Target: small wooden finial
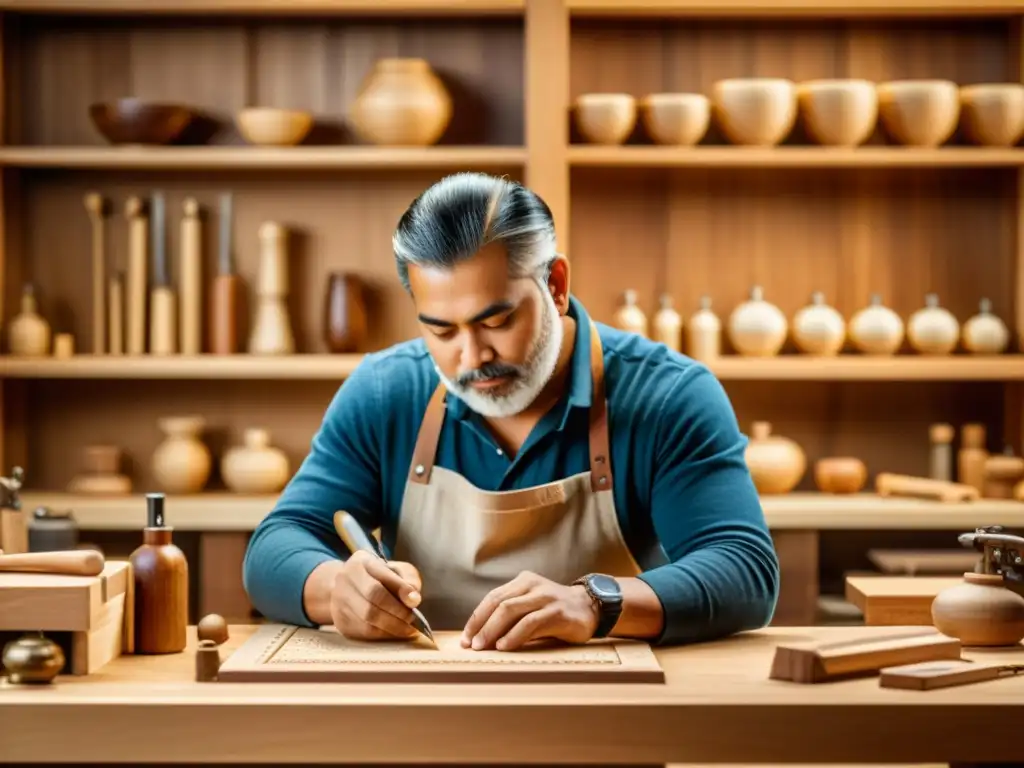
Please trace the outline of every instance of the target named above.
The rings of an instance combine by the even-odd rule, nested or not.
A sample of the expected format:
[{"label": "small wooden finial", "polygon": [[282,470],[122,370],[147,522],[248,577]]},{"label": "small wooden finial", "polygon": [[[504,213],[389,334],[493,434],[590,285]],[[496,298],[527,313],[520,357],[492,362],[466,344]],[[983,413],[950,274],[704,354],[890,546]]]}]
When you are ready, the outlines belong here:
[{"label": "small wooden finial", "polygon": [[194,198],[190,197],[185,199],[183,207],[185,217],[194,218],[198,216],[199,210],[198,201]]},{"label": "small wooden finial", "polygon": [[218,645],[220,645],[227,641],[229,635],[226,621],[223,617],[217,614],[209,614],[201,619],[197,625],[197,636],[202,641],[211,641]]},{"label": "small wooden finial", "polygon": [[142,199],[138,196],[132,196],[127,199],[125,206],[125,216],[130,219],[140,217],[143,212],[143,204]]},{"label": "small wooden finial", "polygon": [[90,215],[98,218],[103,216],[106,208],[103,196],[97,192],[89,192],[84,197],[84,204]]},{"label": "small wooden finial", "polygon": [[201,640],[196,653],[195,674],[196,682],[211,682],[216,681],[219,672],[220,660],[219,650],[216,644],[211,640]]}]

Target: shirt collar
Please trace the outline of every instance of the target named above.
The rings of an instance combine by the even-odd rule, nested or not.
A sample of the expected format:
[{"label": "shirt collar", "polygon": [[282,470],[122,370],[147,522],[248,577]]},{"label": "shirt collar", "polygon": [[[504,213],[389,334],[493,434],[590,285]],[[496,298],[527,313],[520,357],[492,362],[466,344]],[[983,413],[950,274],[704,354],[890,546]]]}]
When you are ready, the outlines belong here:
[{"label": "shirt collar", "polygon": [[[560,428],[564,428],[571,407],[589,408],[592,402],[592,389],[593,385],[590,359],[591,331],[590,318],[582,304],[570,294],[567,314],[575,320],[575,336],[573,353],[569,362],[568,395],[560,399],[560,404],[554,407],[564,409],[560,421]],[[448,393],[445,402],[449,413],[453,418],[462,420],[473,413],[467,404],[459,398]]]}]

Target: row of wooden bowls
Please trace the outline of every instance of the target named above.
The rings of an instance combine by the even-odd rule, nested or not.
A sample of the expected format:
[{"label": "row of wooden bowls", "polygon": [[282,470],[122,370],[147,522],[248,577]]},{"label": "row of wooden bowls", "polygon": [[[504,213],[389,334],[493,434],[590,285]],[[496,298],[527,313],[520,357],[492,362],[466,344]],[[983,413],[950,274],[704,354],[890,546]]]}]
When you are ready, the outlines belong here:
[{"label": "row of wooden bowls", "polygon": [[816,80],[799,83],[784,78],[733,78],[715,82],[711,97],[698,93],[656,93],[639,99],[625,93],[589,93],[578,96],[573,106],[575,125],[586,142],[613,146],[622,143],[633,133],[638,119],[655,144],[693,146],[705,137],[713,117],[727,140],[737,145],[774,146],[787,139],[800,116],[811,139],[822,145],[853,147],[866,142],[880,121],[892,140],[910,147],[936,147],[948,141],[962,121],[966,139],[981,146],[1014,146],[1024,134],[1024,84],[994,83],[961,86],[950,80],[901,80],[878,83],[861,79]]}]

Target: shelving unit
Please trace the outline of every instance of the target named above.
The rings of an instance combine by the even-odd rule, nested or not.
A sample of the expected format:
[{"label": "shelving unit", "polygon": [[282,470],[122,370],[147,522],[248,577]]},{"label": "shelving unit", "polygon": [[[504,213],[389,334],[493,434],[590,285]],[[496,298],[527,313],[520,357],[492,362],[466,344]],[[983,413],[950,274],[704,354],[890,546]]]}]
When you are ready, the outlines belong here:
[{"label": "shelving unit", "polygon": [[[419,191],[449,172],[474,168],[522,179],[545,198],[555,215],[561,250],[571,258],[573,290],[598,320],[609,322],[624,288],[634,288],[650,314],[663,291],[688,315],[706,293],[723,319],[755,283],[790,317],[818,290],[848,318],[875,292],[906,319],[932,290],[963,322],[986,296],[1014,331],[1013,355],[933,358],[907,353],[886,361],[851,354],[824,360],[792,354],[765,360],[727,356],[710,365],[730,395],[742,428],[762,419],[803,446],[810,466],[823,455],[863,456],[870,470],[925,474],[930,423],[985,422],[993,450],[1005,443],[1020,450],[1024,429],[1024,212],[1024,149],[985,149],[954,143],[933,151],[892,146],[880,131],[864,148],[842,150],[792,143],[771,150],[726,146],[713,137],[696,149],[578,144],[570,129],[570,100],[584,92],[700,91],[722,77],[948,77],[960,83],[1021,80],[1023,1],[869,0],[646,0],[634,3],[586,0],[0,0],[3,48],[0,153],[0,319],[7,328],[23,281],[38,283],[41,307],[57,331],[73,330],[79,352],[90,350],[89,221],[82,203],[86,191],[102,191],[116,206],[107,234],[112,261],[123,266],[128,242],[122,207],[127,197],[161,189],[167,195],[169,252],[173,266],[183,199],[191,195],[209,209],[223,190],[234,192],[238,272],[250,286],[257,272],[257,226],[273,218],[296,232],[291,310],[301,354],[282,358],[225,357],[0,359],[0,469],[21,463],[27,471],[26,503],[69,506],[100,533],[142,525],[133,500],[87,499],[59,493],[78,471],[84,445],[118,443],[130,458],[136,491],[155,490],[149,466],[162,416],[197,412],[209,421],[208,443],[216,458],[250,426],[264,426],[297,468],[332,396],[362,355],[328,356],[320,331],[325,276],[331,270],[355,271],[372,287],[370,352],[419,333],[411,304],[395,278],[390,239],[396,220]],[[371,62],[392,55],[426,57],[452,89],[456,119],[438,147],[405,149],[338,143],[275,149],[248,148],[230,128],[204,146],[108,147],[88,123],[88,104],[128,95],[190,103],[226,120],[247,104],[311,109],[338,128]],[[818,531],[848,525],[882,531],[904,520],[911,529],[1021,523],[1017,502],[984,503],[954,510],[912,503],[799,495],[764,502],[787,568],[786,605],[806,599],[818,575]],[[273,501],[224,495],[215,472],[207,496],[169,501],[172,521],[203,539],[203,584],[235,579],[247,532]],[[215,254],[216,218],[205,223],[205,260]],[[218,520],[217,539],[208,537],[203,521]],[[814,488],[809,470],[800,494]]]}]

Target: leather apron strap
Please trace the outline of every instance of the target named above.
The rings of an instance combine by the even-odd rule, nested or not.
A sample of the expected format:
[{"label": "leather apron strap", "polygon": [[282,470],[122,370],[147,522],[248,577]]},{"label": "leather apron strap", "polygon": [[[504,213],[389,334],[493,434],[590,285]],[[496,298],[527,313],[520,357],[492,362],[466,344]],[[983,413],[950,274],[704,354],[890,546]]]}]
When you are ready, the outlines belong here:
[{"label": "leather apron strap", "polygon": [[[609,491],[613,488],[609,452],[609,439],[607,405],[604,377],[603,350],[596,325],[590,320],[590,356],[592,380],[592,400],[589,416],[589,444],[591,487],[593,491]],[[435,460],[437,445],[444,420],[446,389],[442,381],[433,394],[427,406],[419,431],[410,468],[409,482],[428,485]]]}]

